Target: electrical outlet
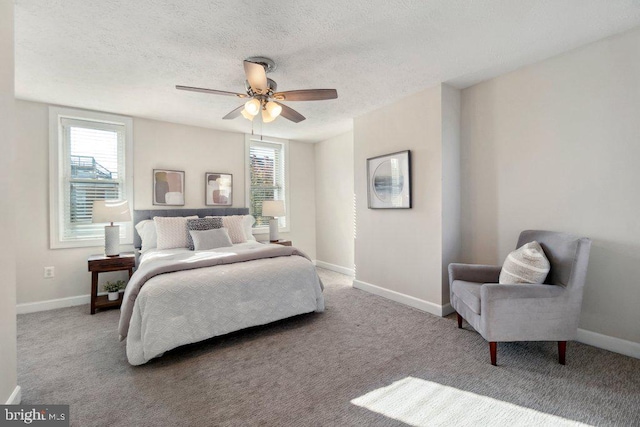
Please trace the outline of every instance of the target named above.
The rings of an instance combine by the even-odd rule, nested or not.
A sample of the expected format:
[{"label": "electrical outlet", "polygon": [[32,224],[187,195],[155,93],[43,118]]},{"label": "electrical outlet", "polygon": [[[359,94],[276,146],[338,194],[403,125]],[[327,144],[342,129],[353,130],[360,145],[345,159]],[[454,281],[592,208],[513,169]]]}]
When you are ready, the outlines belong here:
[{"label": "electrical outlet", "polygon": [[44,278],[53,278],[55,275],[55,267],[51,266],[47,267],[44,267]]}]

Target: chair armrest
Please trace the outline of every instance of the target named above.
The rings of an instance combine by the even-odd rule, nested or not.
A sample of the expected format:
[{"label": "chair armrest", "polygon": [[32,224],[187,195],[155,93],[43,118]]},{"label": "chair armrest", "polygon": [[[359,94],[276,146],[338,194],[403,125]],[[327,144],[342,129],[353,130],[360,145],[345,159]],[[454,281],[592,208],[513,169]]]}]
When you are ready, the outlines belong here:
[{"label": "chair armrest", "polygon": [[567,300],[568,290],[561,286],[542,284],[498,284],[492,283],[482,285],[480,290],[481,294],[481,309],[480,330],[483,337],[489,341],[564,341],[573,339],[576,333],[579,311],[573,310]]},{"label": "chair armrest", "polygon": [[454,280],[459,280],[483,283],[498,283],[500,273],[502,266],[466,264],[453,263],[448,265],[449,279],[451,284]]},{"label": "chair armrest", "polygon": [[560,285],[542,284],[509,284],[485,283],[481,288],[481,301],[486,302],[494,301],[502,299],[517,299],[540,298],[555,298],[563,295],[566,289]]}]

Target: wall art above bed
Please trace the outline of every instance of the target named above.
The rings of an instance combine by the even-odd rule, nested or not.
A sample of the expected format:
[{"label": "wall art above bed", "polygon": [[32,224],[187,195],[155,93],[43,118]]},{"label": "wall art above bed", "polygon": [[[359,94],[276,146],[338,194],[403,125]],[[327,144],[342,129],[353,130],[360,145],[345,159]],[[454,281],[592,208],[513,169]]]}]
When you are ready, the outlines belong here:
[{"label": "wall art above bed", "polygon": [[205,175],[205,206],[232,206],[232,197],[233,181],[232,174],[218,173],[211,173],[207,172]]},{"label": "wall art above bed", "polygon": [[411,173],[410,150],[389,154],[367,159],[368,197],[368,207],[371,209],[394,209],[411,208]]},{"label": "wall art above bed", "polygon": [[153,205],[172,206],[185,206],[185,172],[181,171],[158,169],[153,169]]}]

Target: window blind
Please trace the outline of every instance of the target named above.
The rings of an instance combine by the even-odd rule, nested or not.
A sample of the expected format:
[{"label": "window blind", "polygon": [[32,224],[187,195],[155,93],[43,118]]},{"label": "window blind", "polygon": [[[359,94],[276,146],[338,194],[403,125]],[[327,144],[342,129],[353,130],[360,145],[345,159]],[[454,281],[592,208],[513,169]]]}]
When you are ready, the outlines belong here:
[{"label": "window blind", "polygon": [[[64,198],[63,214],[61,220],[62,240],[102,238],[104,235],[104,224],[92,224],[92,209],[94,200],[117,199],[126,199],[125,188],[125,125],[62,118],[60,123],[63,141],[63,176],[61,182]],[[125,236],[126,228],[121,226],[121,239]]]},{"label": "window blind", "polygon": [[[263,227],[268,226],[270,217],[262,217],[262,205],[265,200],[284,200],[286,205],[285,194],[285,163],[284,148],[283,144],[265,142],[251,141],[249,149],[250,185],[250,212],[256,219],[256,223],[253,227]],[[286,217],[279,217],[279,226],[283,228],[286,227]]]}]

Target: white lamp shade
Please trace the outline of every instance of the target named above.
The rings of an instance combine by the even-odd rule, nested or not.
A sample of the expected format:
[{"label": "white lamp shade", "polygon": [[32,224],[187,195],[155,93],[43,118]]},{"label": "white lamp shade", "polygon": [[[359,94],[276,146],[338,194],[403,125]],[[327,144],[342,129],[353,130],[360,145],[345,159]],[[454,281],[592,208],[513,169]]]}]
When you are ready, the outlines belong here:
[{"label": "white lamp shade", "polygon": [[275,118],[279,116],[282,111],[282,107],[275,102],[273,101],[269,101],[266,105],[266,109],[271,116],[271,117]]},{"label": "white lamp shade", "polygon": [[92,214],[92,223],[98,223],[125,222],[131,221],[131,216],[128,201],[124,200],[100,200],[95,202],[94,200]]},{"label": "white lamp shade", "polygon": [[284,201],[280,200],[275,200],[271,201],[264,201],[262,207],[262,215],[265,216],[276,217],[280,217],[285,216],[286,212],[285,210]]},{"label": "white lamp shade", "polygon": [[275,120],[276,117],[271,116],[271,114],[265,109],[263,109],[262,112],[262,119],[263,123],[269,123]]},{"label": "white lamp shade", "polygon": [[245,118],[251,121],[255,118],[255,115],[250,114],[246,109],[244,109],[241,111],[241,115]]},{"label": "white lamp shade", "polygon": [[246,110],[248,114],[255,116],[259,113],[261,105],[260,101],[254,98],[246,102],[244,110]]}]

